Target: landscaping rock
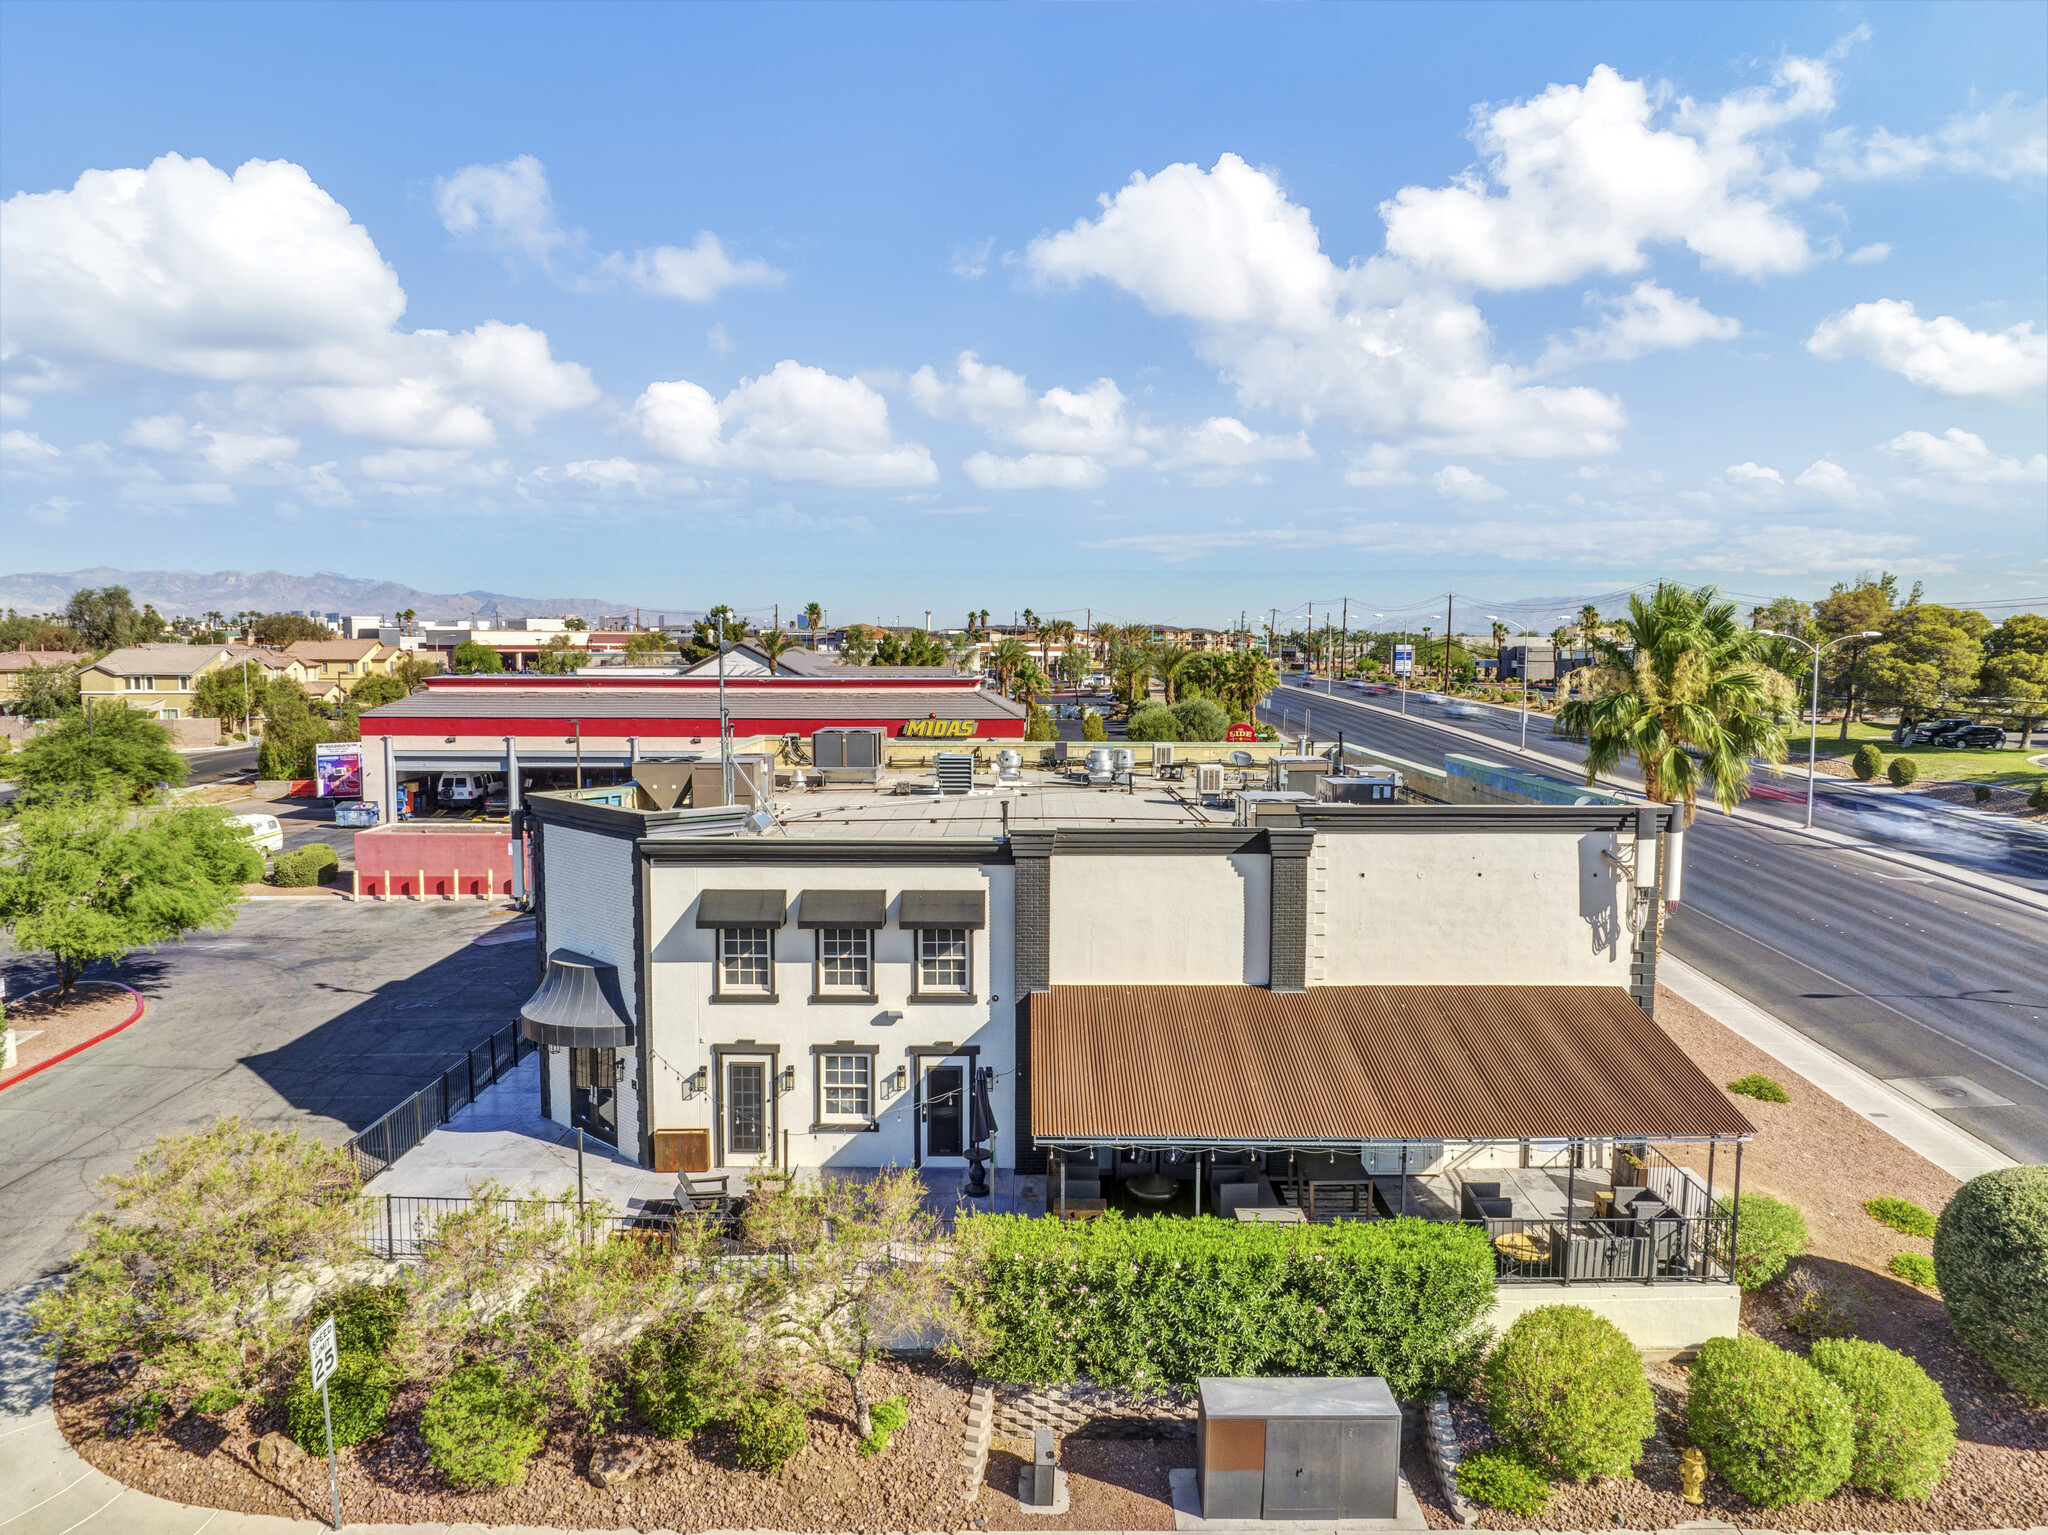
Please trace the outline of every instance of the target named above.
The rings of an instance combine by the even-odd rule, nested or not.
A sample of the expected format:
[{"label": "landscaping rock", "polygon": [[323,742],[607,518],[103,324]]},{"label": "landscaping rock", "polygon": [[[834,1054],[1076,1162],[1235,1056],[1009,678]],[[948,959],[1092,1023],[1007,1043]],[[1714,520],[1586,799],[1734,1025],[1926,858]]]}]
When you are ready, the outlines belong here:
[{"label": "landscaping rock", "polygon": [[286,1434],[272,1430],[257,1440],[254,1448],[255,1460],[263,1470],[273,1472],[291,1466],[304,1457],[305,1452]]},{"label": "landscaping rock", "polygon": [[588,1478],[593,1485],[601,1489],[617,1488],[637,1475],[647,1466],[648,1454],[645,1447],[628,1444],[594,1451],[591,1457]]}]

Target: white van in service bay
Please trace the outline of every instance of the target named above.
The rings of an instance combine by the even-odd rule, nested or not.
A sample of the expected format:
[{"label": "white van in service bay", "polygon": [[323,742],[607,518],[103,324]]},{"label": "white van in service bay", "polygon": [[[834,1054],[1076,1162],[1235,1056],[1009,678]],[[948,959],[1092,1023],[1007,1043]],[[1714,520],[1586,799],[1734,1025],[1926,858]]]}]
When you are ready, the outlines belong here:
[{"label": "white van in service bay", "polygon": [[276,817],[268,814],[253,813],[227,817],[229,823],[241,829],[245,838],[260,850],[273,854],[282,852],[284,841],[280,823]]}]

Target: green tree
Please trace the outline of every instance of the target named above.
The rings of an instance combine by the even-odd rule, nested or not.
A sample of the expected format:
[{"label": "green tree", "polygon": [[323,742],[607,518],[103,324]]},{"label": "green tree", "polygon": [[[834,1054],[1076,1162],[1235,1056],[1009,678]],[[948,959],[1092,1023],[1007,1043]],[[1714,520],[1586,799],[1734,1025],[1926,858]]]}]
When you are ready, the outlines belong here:
[{"label": "green tree", "polygon": [[238,720],[246,731],[255,710],[263,706],[268,677],[260,662],[249,660],[235,665],[218,667],[202,674],[195,685],[192,708],[196,714],[217,719],[231,725]]},{"label": "green tree", "polygon": [[254,623],[251,632],[254,643],[269,646],[284,646],[300,641],[332,640],[337,636],[324,624],[300,614],[272,614],[258,618]]},{"label": "green tree", "polygon": [[1727,810],[1747,793],[1750,758],[1781,763],[1787,750],[1780,718],[1792,696],[1784,679],[1754,658],[1759,638],[1737,624],[1733,605],[1719,600],[1713,586],[1692,590],[1670,584],[1650,598],[1633,595],[1619,641],[1598,641],[1592,696],[1568,701],[1558,709],[1558,732],[1588,745],[1587,785],[1631,755],[1638,761],[1647,798],[1682,803],[1689,822],[1703,787]]},{"label": "green tree", "polygon": [[803,612],[810,638],[810,648],[815,652],[818,647],[818,640],[824,619],[824,610],[821,604],[814,601],[805,605]]},{"label": "green tree", "polygon": [[231,925],[242,884],[261,876],[261,858],[217,807],[189,806],[137,815],[119,794],[36,795],[0,823],[0,922],[19,951],[49,953],[58,965],[60,997],[69,993],[83,971],[98,960],[117,959],[136,948],[171,941],[194,929]]},{"label": "green tree", "polygon": [[1894,611],[1879,628],[1881,638],[1871,644],[1867,658],[1869,688],[1874,701],[1899,709],[1903,718],[1919,718],[1933,713],[1955,698],[1969,695],[1978,684],[1984,657],[1984,640],[1992,628],[1982,613],[1933,604],[1919,604]]},{"label": "green tree", "polygon": [[[145,629],[143,614],[136,608],[128,589],[117,584],[101,588],[84,588],[74,593],[68,602],[65,615],[68,623],[79,632],[88,648],[99,651],[111,650],[142,642]],[[161,622],[158,618],[157,629],[161,633]]]},{"label": "green tree", "polygon": [[[543,675],[566,675],[576,671],[587,657],[587,652],[573,643],[566,634],[557,634],[550,637],[540,648],[535,658],[534,669]],[[397,696],[406,696],[403,689]]]},{"label": "green tree", "polygon": [[[1836,582],[1829,595],[1814,606],[1812,628],[1822,639],[1835,639],[1879,630],[1898,602],[1897,577],[1888,572],[1874,577],[1866,573],[1852,582]],[[1858,714],[1866,671],[1864,663],[1868,642],[1856,641],[1834,647],[1823,660],[1823,675],[1830,693],[1844,701],[1839,739],[1848,741],[1851,722]]]},{"label": "green tree", "polygon": [[1085,680],[1087,673],[1087,657],[1084,647],[1077,643],[1068,645],[1057,662],[1059,680],[1071,688],[1079,688]]},{"label": "green tree", "polygon": [[776,629],[762,633],[756,641],[769,662],[772,676],[779,674],[779,665],[781,657],[796,646],[794,638],[786,631]]},{"label": "green tree", "polygon": [[1984,639],[1985,659],[1979,686],[1983,694],[2007,704],[2019,718],[2021,748],[2031,748],[2034,729],[2048,714],[2048,617],[2034,614],[2019,614],[2008,618]]},{"label": "green tree", "polygon": [[1217,695],[1234,720],[1249,722],[1255,718],[1257,708],[1279,683],[1278,667],[1271,657],[1258,651],[1246,650],[1232,654],[1222,690]]},{"label": "green tree", "polygon": [[437,658],[422,656],[415,651],[401,656],[392,663],[391,675],[404,684],[408,694],[418,689],[426,678],[439,673],[442,669]]},{"label": "green tree", "polygon": [[356,738],[354,723],[340,725],[315,714],[300,684],[282,676],[267,684],[264,696],[264,730],[258,758],[258,777],[281,781],[313,776],[315,747],[325,741]]},{"label": "green tree", "polygon": [[1006,636],[994,646],[989,655],[990,662],[997,674],[1000,690],[1007,694],[1012,692],[1016,679],[1023,668],[1032,664],[1029,651],[1016,636]]},{"label": "green tree", "polygon": [[75,794],[116,794],[135,802],[151,797],[159,784],[182,785],[188,774],[187,764],[170,745],[169,734],[161,724],[118,700],[67,716],[27,744],[13,773],[32,797]]},{"label": "green tree", "polygon": [[81,699],[77,668],[69,665],[45,665],[32,663],[15,675],[14,695],[10,702],[12,713],[33,720],[58,719],[81,708]]},{"label": "green tree", "polygon": [[[348,695],[347,708],[350,713],[358,715],[362,712],[405,698],[410,691],[405,682],[395,676],[373,673],[358,680]],[[542,671],[549,669],[543,664]]]},{"label": "green tree", "polygon": [[[465,675],[502,673],[504,669],[502,658],[496,650],[471,639],[466,639],[455,647],[452,658],[452,671]],[[630,654],[631,641],[628,646]]]},{"label": "green tree", "polygon": [[643,664],[660,655],[671,652],[675,649],[675,644],[666,634],[655,630],[637,630],[628,637],[623,648],[626,659],[631,663]]},{"label": "green tree", "polygon": [[861,623],[847,626],[839,655],[845,664],[859,666],[868,664],[875,652],[878,636],[877,631],[872,627]]}]

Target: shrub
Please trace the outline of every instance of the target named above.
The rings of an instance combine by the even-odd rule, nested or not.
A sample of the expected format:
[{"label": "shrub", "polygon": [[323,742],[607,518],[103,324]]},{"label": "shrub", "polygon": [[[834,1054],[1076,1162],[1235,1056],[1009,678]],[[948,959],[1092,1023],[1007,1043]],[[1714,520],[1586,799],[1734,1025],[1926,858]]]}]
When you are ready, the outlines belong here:
[{"label": "shrub", "polygon": [[[336,1368],[326,1385],[336,1446],[356,1444],[380,1434],[385,1426],[392,1395],[399,1381],[398,1369],[375,1351],[340,1348]],[[324,1454],[326,1424],[320,1391],[312,1386],[309,1366],[302,1363],[285,1396],[286,1431],[308,1453]]]},{"label": "shrub", "polygon": [[909,1419],[908,1399],[902,1395],[895,1395],[872,1407],[870,1413],[872,1432],[859,1443],[859,1450],[865,1456],[874,1456],[885,1450],[892,1436],[906,1425]]},{"label": "shrub", "polygon": [[1727,1084],[1728,1091],[1760,1101],[1783,1104],[1791,1102],[1790,1096],[1780,1084],[1766,1075],[1759,1073],[1749,1073]]},{"label": "shrub", "polygon": [[1823,1274],[1802,1268],[1793,1272],[1786,1281],[1780,1313],[1788,1328],[1810,1338],[1852,1336],[1855,1331],[1855,1316],[1850,1298],[1840,1285]]},{"label": "shrub", "polygon": [[2048,779],[2043,779],[2035,784],[2028,796],[2027,803],[2030,808],[2038,812],[2048,812]]},{"label": "shrub", "polygon": [[108,1438],[122,1439],[155,1433],[174,1414],[169,1394],[161,1389],[149,1388],[135,1392],[110,1406],[103,1435]]},{"label": "shrub", "polygon": [[745,1398],[749,1383],[746,1360],[730,1331],[701,1320],[687,1319],[647,1331],[636,1340],[627,1360],[627,1379],[640,1417],[661,1437],[684,1439],[711,1423],[729,1418]]},{"label": "shrub", "polygon": [[1202,742],[1222,741],[1229,722],[1223,710],[1212,700],[1202,697],[1182,700],[1173,706],[1172,712],[1179,725],[1182,740]]},{"label": "shrub", "polygon": [[1980,783],[1973,786],[1972,791],[1975,804],[1982,805],[1989,803],[1992,797],[1992,790],[1990,786]]},{"label": "shrub", "polygon": [[1738,1493],[1755,1504],[1770,1508],[1817,1500],[1833,1493],[1849,1475],[1854,1455],[1853,1419],[1845,1392],[1807,1362],[1757,1337],[1711,1338],[1701,1348],[1691,1374],[1687,1411],[1690,1435],[1710,1463]]},{"label": "shrub", "polygon": [[1917,1237],[1933,1238],[1936,1228],[1936,1220],[1933,1214],[1917,1204],[1910,1201],[1890,1196],[1878,1196],[1864,1201],[1864,1208],[1873,1219],[1900,1232]]},{"label": "shrub", "polygon": [[1920,770],[1916,759],[1909,757],[1898,757],[1891,760],[1885,768],[1886,776],[1895,787],[1903,788],[1909,786],[1917,780]]},{"label": "shrub", "polygon": [[1966,1344],[2011,1385],[2039,1402],[2048,1402],[2048,1165],[2010,1168],[1983,1174],[1963,1185],[1943,1211],[1937,1223],[1933,1254],[1939,1288],[1953,1325]]},{"label": "shrub", "polygon": [[232,1386],[218,1385],[207,1388],[195,1397],[191,1409],[200,1415],[215,1416],[230,1412],[245,1399],[244,1394]]},{"label": "shrub", "polygon": [[1956,1420],[1939,1386],[1915,1360],[1872,1341],[1848,1339],[1818,1341],[1811,1350],[1810,1365],[1843,1390],[1853,1417],[1854,1460],[1847,1480],[1854,1486],[1892,1498],[1925,1499],[1942,1478],[1956,1443]]},{"label": "shrub", "polygon": [[1462,1460],[1456,1471],[1458,1489],[1469,1501],[1525,1517],[1538,1515],[1551,1496],[1550,1483],[1542,1471],[1508,1450],[1484,1450]]},{"label": "shrub", "polygon": [[338,854],[327,844],[313,843],[280,855],[273,862],[273,879],[276,884],[283,887],[303,888],[319,883],[330,883],[338,870]]},{"label": "shrub", "polygon": [[1510,1327],[1487,1362],[1485,1370],[1490,1424],[1502,1443],[1529,1461],[1576,1481],[1629,1472],[1641,1457],[1643,1441],[1655,1430],[1655,1403],[1634,1344],[1612,1323],[1577,1305],[1552,1305],[1532,1309]]},{"label": "shrub", "polygon": [[1161,705],[1147,705],[1134,712],[1127,723],[1126,738],[1133,741],[1156,741],[1173,742],[1181,739],[1179,723],[1172,711]]},{"label": "shrub", "polygon": [[1415,1219],[1310,1226],[1251,1225],[1215,1220],[1124,1220],[1113,1215],[1081,1224],[1006,1216],[973,1216],[960,1223],[959,1236],[975,1263],[960,1305],[969,1351],[986,1376],[998,1380],[1055,1385],[1084,1375],[1098,1382],[1144,1389],[1215,1375],[1382,1375],[1398,1397],[1465,1383],[1485,1339],[1481,1320],[1493,1301],[1495,1262],[1483,1230]]},{"label": "shrub", "polygon": [[761,1393],[742,1403],[733,1419],[738,1463],[751,1469],[766,1471],[777,1468],[804,1448],[808,1438],[808,1414],[802,1401],[780,1393]]},{"label": "shrub", "polygon": [[1883,753],[1875,744],[1866,742],[1857,749],[1852,758],[1852,770],[1858,779],[1865,782],[1873,781],[1884,768]]},{"label": "shrub", "polygon": [[1795,1206],[1764,1194],[1746,1194],[1740,1199],[1737,1214],[1737,1237],[1735,1272],[1738,1284],[1745,1290],[1756,1290],[1771,1282],[1783,1271],[1789,1259],[1805,1253],[1808,1236],[1803,1216]]},{"label": "shrub", "polygon": [[1930,1289],[1938,1289],[1936,1267],[1933,1259],[1923,1254],[1915,1253],[1901,1253],[1894,1256],[1888,1265],[1889,1272],[1918,1286]]},{"label": "shrub", "polygon": [[527,1461],[544,1440],[540,1400],[522,1387],[498,1364],[484,1363],[461,1369],[435,1386],[422,1417],[422,1431],[432,1463],[458,1488],[507,1487],[523,1480]]},{"label": "shrub", "polygon": [[1028,705],[1027,726],[1024,739],[1033,742],[1050,742],[1058,739],[1057,729],[1050,713],[1046,708],[1034,702]]},{"label": "shrub", "polygon": [[1101,713],[1090,709],[1085,715],[1082,724],[1082,735],[1085,742],[1106,742],[1107,734]]}]

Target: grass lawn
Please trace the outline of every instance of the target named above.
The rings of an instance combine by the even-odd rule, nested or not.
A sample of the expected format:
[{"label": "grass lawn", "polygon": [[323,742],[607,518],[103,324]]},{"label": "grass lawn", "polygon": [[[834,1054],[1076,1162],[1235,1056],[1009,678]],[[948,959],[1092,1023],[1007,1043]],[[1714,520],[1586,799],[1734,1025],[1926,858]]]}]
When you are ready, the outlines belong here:
[{"label": "grass lawn", "polygon": [[[1823,723],[1817,749],[1822,759],[1850,757],[1865,741],[1876,743],[1887,764],[1894,756],[1912,756],[1920,765],[1922,781],[1977,781],[2025,787],[2048,776],[2048,771],[2030,764],[2029,756],[2048,755],[2048,745],[2040,744],[2046,732],[2036,731],[2036,746],[2030,751],[2014,746],[2003,749],[1948,749],[1929,746],[1894,747],[1890,739],[1891,726],[1859,722],[1852,725],[1848,742],[1839,740],[1840,723]],[[1788,735],[1788,745],[1801,761],[1805,757],[1805,735]],[[2017,740],[2017,732],[2009,732],[2009,739]]]}]

